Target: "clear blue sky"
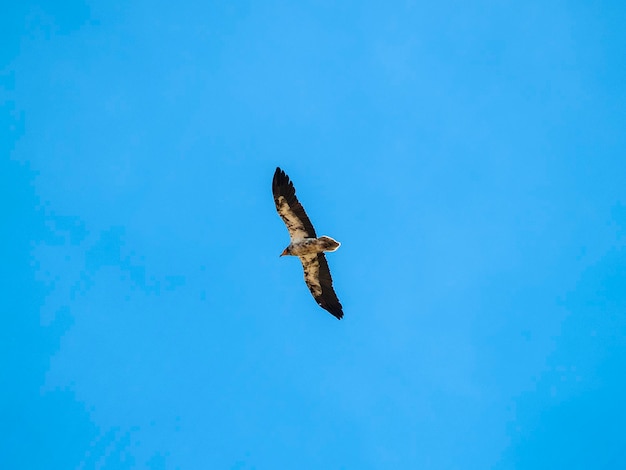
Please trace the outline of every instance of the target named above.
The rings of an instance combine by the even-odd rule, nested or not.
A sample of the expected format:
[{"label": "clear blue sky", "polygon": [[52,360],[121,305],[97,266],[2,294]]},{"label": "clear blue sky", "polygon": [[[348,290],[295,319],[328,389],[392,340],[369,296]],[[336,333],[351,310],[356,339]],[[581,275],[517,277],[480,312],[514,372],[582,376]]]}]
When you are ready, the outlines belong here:
[{"label": "clear blue sky", "polygon": [[[493,469],[617,468],[626,460],[626,85],[626,3],[619,1],[403,1],[129,2],[39,1],[7,2],[0,17],[0,169],[3,212],[0,353],[0,469]],[[340,322],[318,307],[306,289],[298,260],[277,257],[289,241],[271,198],[271,178],[277,165],[289,174],[318,232],[342,241],[341,249],[327,256],[346,317]]]}]

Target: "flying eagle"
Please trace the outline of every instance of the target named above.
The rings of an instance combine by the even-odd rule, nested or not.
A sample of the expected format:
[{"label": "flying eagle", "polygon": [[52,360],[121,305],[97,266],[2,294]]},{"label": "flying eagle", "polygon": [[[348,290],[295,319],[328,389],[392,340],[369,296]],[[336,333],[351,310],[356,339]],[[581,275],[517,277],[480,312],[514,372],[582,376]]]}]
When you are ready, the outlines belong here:
[{"label": "flying eagle", "polygon": [[278,213],[287,227],[291,242],[280,255],[298,256],[304,268],[304,279],[316,302],[339,320],[343,317],[342,307],[333,288],[331,275],[324,253],[326,251],[335,251],[340,246],[339,242],[327,236],[317,237],[315,230],[302,206],[296,197],[293,184],[283,170],[277,167],[273,178],[272,189],[274,199]]}]

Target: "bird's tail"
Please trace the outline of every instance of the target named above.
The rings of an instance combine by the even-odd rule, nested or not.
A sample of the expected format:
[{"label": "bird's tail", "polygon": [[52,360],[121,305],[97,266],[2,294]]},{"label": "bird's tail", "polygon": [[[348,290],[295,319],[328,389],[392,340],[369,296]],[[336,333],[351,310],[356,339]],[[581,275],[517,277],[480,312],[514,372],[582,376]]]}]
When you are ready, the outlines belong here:
[{"label": "bird's tail", "polygon": [[340,245],[341,244],[332,238],[327,236],[322,236],[317,239],[322,243],[323,250],[331,252],[337,250]]}]

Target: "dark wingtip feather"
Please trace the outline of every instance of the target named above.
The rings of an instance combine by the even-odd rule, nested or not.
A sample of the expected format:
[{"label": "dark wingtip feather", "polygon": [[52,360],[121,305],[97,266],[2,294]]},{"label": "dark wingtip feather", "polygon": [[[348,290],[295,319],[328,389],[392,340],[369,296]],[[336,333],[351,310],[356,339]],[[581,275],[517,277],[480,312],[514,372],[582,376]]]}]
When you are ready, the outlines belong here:
[{"label": "dark wingtip feather", "polygon": [[274,174],[272,182],[272,188],[274,192],[277,188],[279,184],[279,180],[281,175],[281,173],[285,173],[278,167],[277,167]]},{"label": "dark wingtip feather", "polygon": [[286,173],[279,167],[277,167],[273,177],[272,186],[272,190],[275,197],[282,196],[287,198],[295,196],[295,189],[292,183]]},{"label": "dark wingtip feather", "polygon": [[339,320],[341,320],[342,319],[344,315],[341,306],[331,306],[325,305],[327,306],[320,305],[332,315]]},{"label": "dark wingtip feather", "polygon": [[289,179],[285,172],[279,167],[276,167],[276,169],[274,175],[274,180],[286,180],[288,181]]},{"label": "dark wingtip feather", "polygon": [[[319,306],[330,313],[340,321],[343,317],[343,308],[341,304],[335,295],[334,291],[327,292],[321,296],[315,299]],[[332,289],[332,287],[329,288]]]}]

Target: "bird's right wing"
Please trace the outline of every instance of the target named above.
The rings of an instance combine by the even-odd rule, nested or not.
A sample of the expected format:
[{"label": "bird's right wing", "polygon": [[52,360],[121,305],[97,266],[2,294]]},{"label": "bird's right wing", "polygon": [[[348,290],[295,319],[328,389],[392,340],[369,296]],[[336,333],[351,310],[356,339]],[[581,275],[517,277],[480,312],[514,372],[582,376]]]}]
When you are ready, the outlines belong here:
[{"label": "bird's right wing", "polygon": [[277,210],[278,213],[287,227],[292,243],[305,238],[316,238],[316,232],[305,211],[295,194],[295,188],[287,175],[280,168],[276,168],[272,183],[272,190]]}]

